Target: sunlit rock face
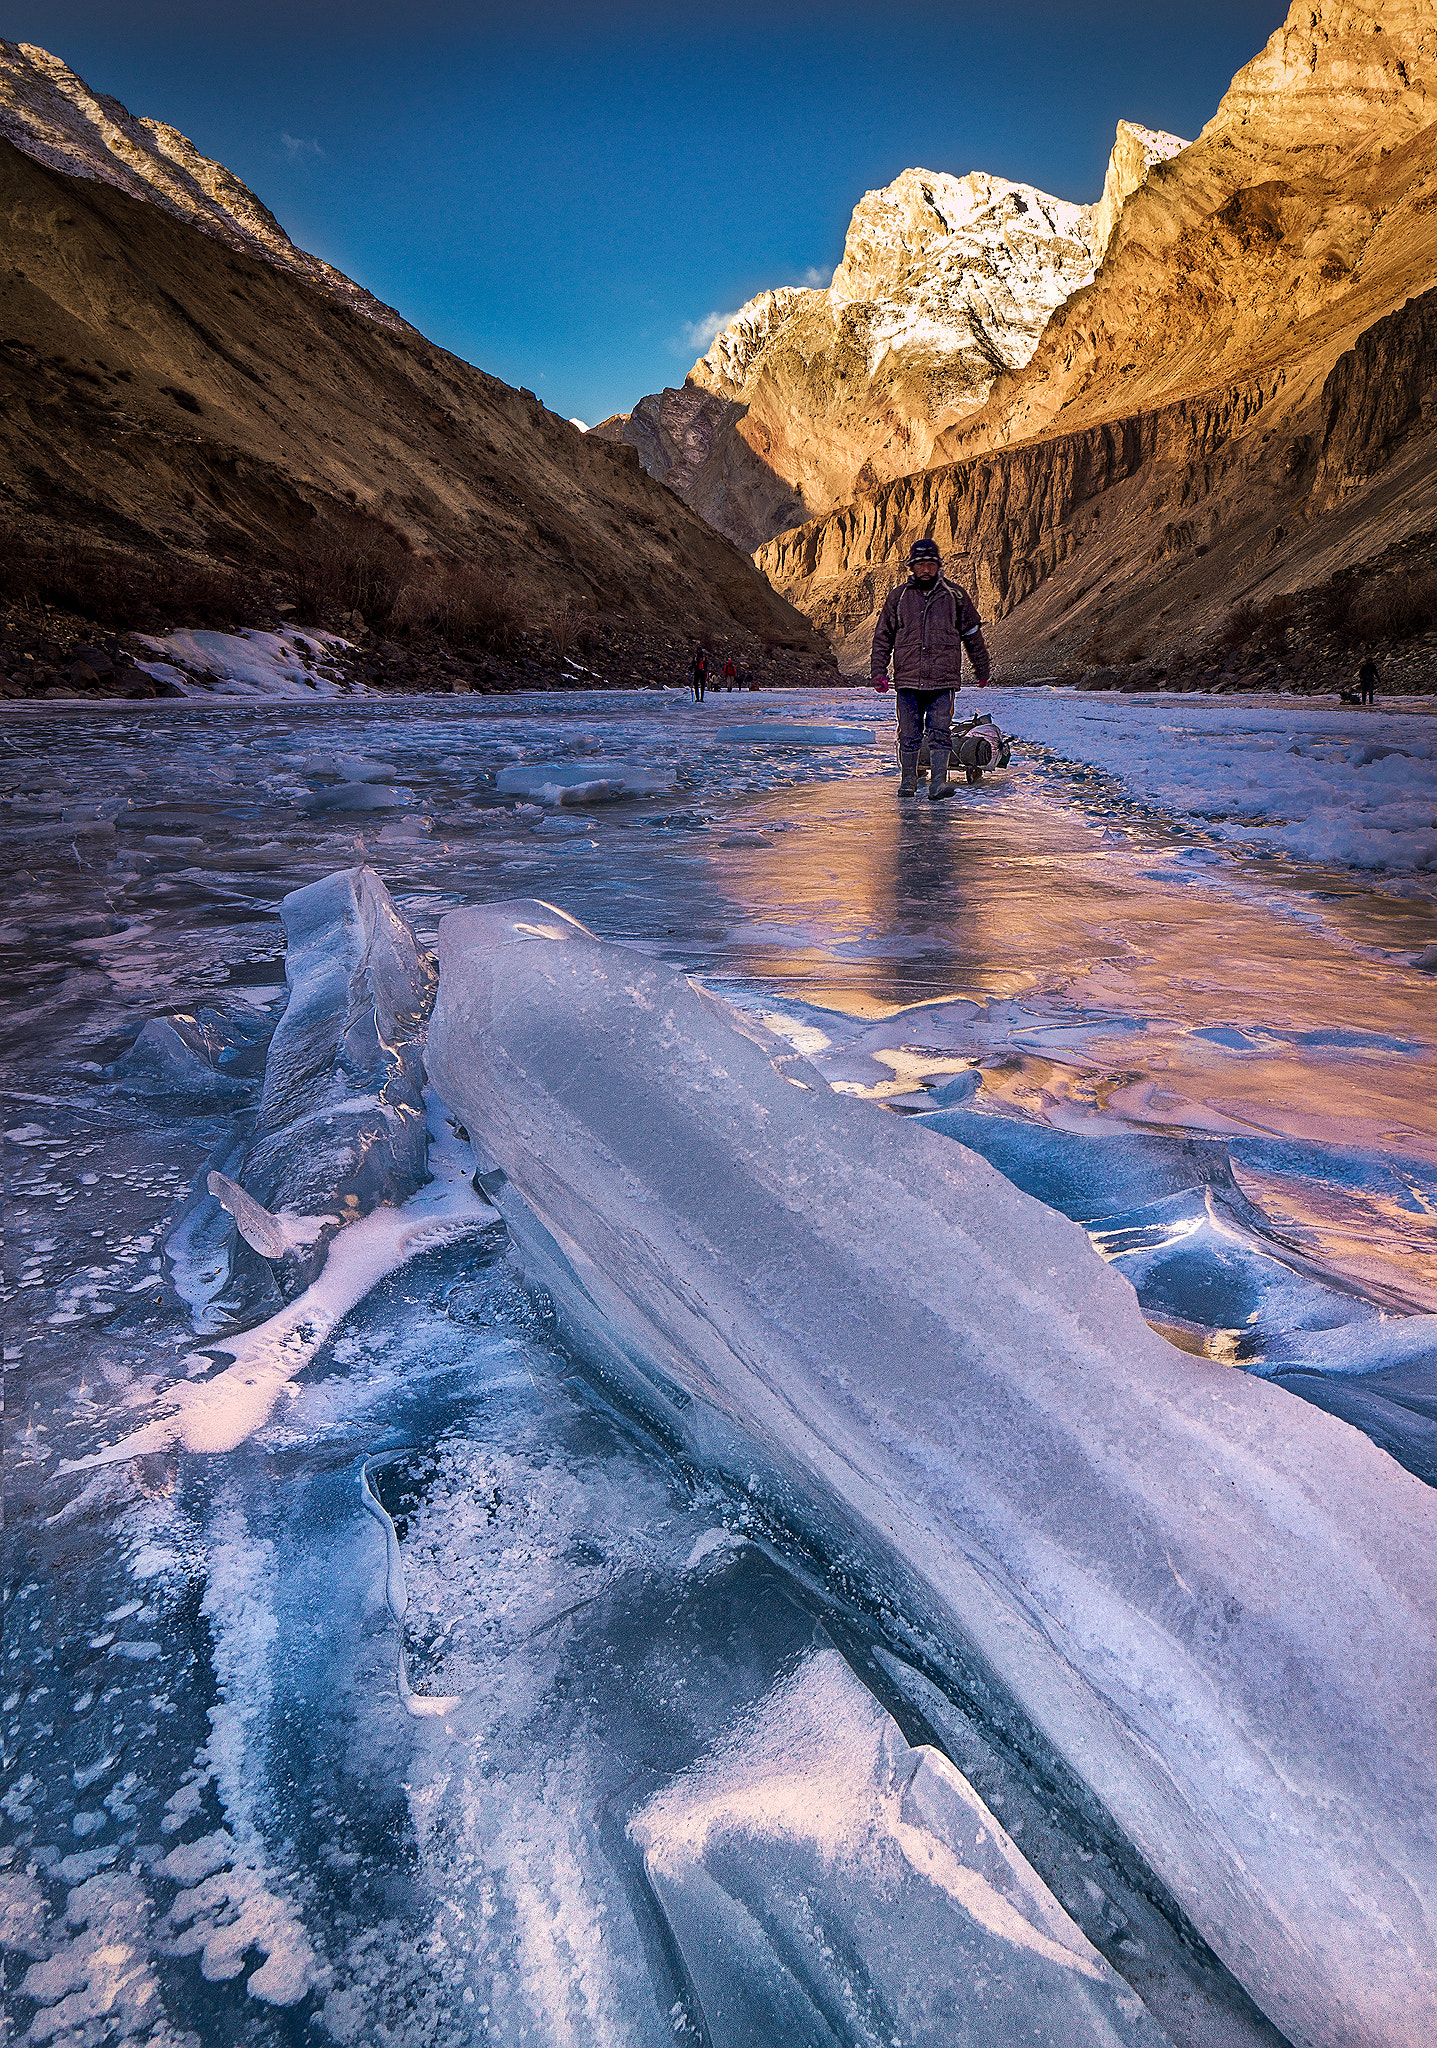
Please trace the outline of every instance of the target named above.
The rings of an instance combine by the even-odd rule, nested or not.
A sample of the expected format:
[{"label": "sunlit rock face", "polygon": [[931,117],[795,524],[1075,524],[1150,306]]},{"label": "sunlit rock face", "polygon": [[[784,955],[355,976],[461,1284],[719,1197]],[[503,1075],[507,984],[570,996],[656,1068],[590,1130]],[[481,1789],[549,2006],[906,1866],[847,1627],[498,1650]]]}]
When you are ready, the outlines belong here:
[{"label": "sunlit rock face", "polygon": [[787,288],[761,293],[737,313],[691,370],[683,388],[652,395],[596,431],[636,446],[642,461],[728,536],[751,548],[811,515],[848,501],[854,490],[923,467],[939,434],[984,403],[996,374],[1021,368],[1030,359],[1053,310],[1088,283],[1125,198],[1143,182],[1150,167],[1186,146],[1178,139],[1122,123],[1099,206],[1087,208],[979,171],[965,177],[913,168],[858,202],[849,226],[843,258],[827,290]]},{"label": "sunlit rock face", "polygon": [[134,117],[116,98],[92,92],[61,60],[36,45],[0,41],[0,133],[27,155],[69,175],[102,180],[133,197],[153,203],[230,246],[296,274],[355,311],[395,329],[412,332],[399,315],[329,265],[297,248],[269,210],[231,171],[204,156],[177,129],[148,117]]}]

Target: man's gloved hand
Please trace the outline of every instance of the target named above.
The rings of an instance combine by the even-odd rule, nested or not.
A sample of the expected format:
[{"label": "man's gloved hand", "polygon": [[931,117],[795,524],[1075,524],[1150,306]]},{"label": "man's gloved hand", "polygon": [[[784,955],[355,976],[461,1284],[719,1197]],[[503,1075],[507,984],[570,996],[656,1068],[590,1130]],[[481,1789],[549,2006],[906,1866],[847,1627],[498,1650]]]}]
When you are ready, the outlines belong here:
[{"label": "man's gloved hand", "polygon": [[878,676],[874,676],[871,681],[871,686],[876,692],[886,693],[890,686],[889,677],[885,674]]}]

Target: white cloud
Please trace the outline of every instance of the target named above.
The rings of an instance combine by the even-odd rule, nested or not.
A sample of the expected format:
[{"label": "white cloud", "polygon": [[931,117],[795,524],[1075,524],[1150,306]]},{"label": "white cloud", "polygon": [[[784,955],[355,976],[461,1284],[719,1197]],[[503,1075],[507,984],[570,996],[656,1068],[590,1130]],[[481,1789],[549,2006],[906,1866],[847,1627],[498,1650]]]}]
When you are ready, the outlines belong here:
[{"label": "white cloud", "polygon": [[705,351],[719,333],[736,317],[737,310],[725,313],[711,312],[698,322],[684,323],[682,345]]},{"label": "white cloud", "polygon": [[831,272],[823,270],[815,266],[810,266],[801,273],[798,283],[809,288],[827,288],[831,282]]},{"label": "white cloud", "polygon": [[280,139],[281,145],[292,161],[310,155],[323,158],[326,153],[316,138],[300,138],[281,132]]}]

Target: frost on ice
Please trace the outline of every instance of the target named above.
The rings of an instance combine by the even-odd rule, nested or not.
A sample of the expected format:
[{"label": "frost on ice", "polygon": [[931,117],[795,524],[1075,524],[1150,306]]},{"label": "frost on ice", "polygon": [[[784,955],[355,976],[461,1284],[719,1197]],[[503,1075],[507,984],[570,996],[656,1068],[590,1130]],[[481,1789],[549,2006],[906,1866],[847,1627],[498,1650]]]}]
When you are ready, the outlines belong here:
[{"label": "frost on ice", "polygon": [[1429,1791],[1436,1759],[1437,1609],[1429,1565],[1437,1524],[1433,1494],[1356,1434],[1278,1388],[1177,1352],[1146,1327],[1130,1285],[1097,1256],[1083,1230],[1020,1192],[967,1149],[844,1097],[745,1034],[675,969],[592,936],[551,907],[531,901],[451,913],[440,928],[441,981],[428,1054],[437,1085],[470,1131],[482,1177],[570,1337],[700,1463],[725,1470],[931,1636],[972,1682],[995,1683],[1017,1721],[1087,1786],[1265,2012],[1300,2042],[1425,2044],[1437,2006],[1437,1827]]}]

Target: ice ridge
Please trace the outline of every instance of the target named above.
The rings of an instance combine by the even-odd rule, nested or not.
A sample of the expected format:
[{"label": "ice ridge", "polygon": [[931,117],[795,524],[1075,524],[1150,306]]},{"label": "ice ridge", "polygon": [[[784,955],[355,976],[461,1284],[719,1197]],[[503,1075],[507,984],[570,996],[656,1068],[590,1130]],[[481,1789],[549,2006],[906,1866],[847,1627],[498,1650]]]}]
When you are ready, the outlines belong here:
[{"label": "ice ridge", "polygon": [[564,1334],[700,1464],[727,1472],[773,1514],[866,1581],[872,1597],[979,1670],[1079,1778],[1271,2020],[1302,2048],[1419,2048],[1437,2029],[1437,1824],[1429,1792],[1437,1757],[1437,1602],[1429,1569],[1437,1523],[1434,1495],[1359,1435],[1275,1386],[1179,1353],[1146,1328],[1130,1285],[1100,1260],[1082,1229],[1016,1189],[967,1148],[827,1090],[814,1071],[772,1054],[674,968],[594,937],[554,907],[533,901],[455,912],[444,921],[428,1061],[535,1280],[553,1293]]},{"label": "ice ridge", "polygon": [[335,1233],[381,1204],[401,1204],[426,1178],[427,1139],[422,1041],[433,990],[433,963],[421,953],[381,879],[361,865],[324,878],[283,898],[288,999],[266,1057],[262,1092],[252,1124],[225,1139],[202,1171],[194,1199],[177,1220],[167,1250],[192,1276],[187,1289],[205,1335],[297,1297],[317,1278]]}]

